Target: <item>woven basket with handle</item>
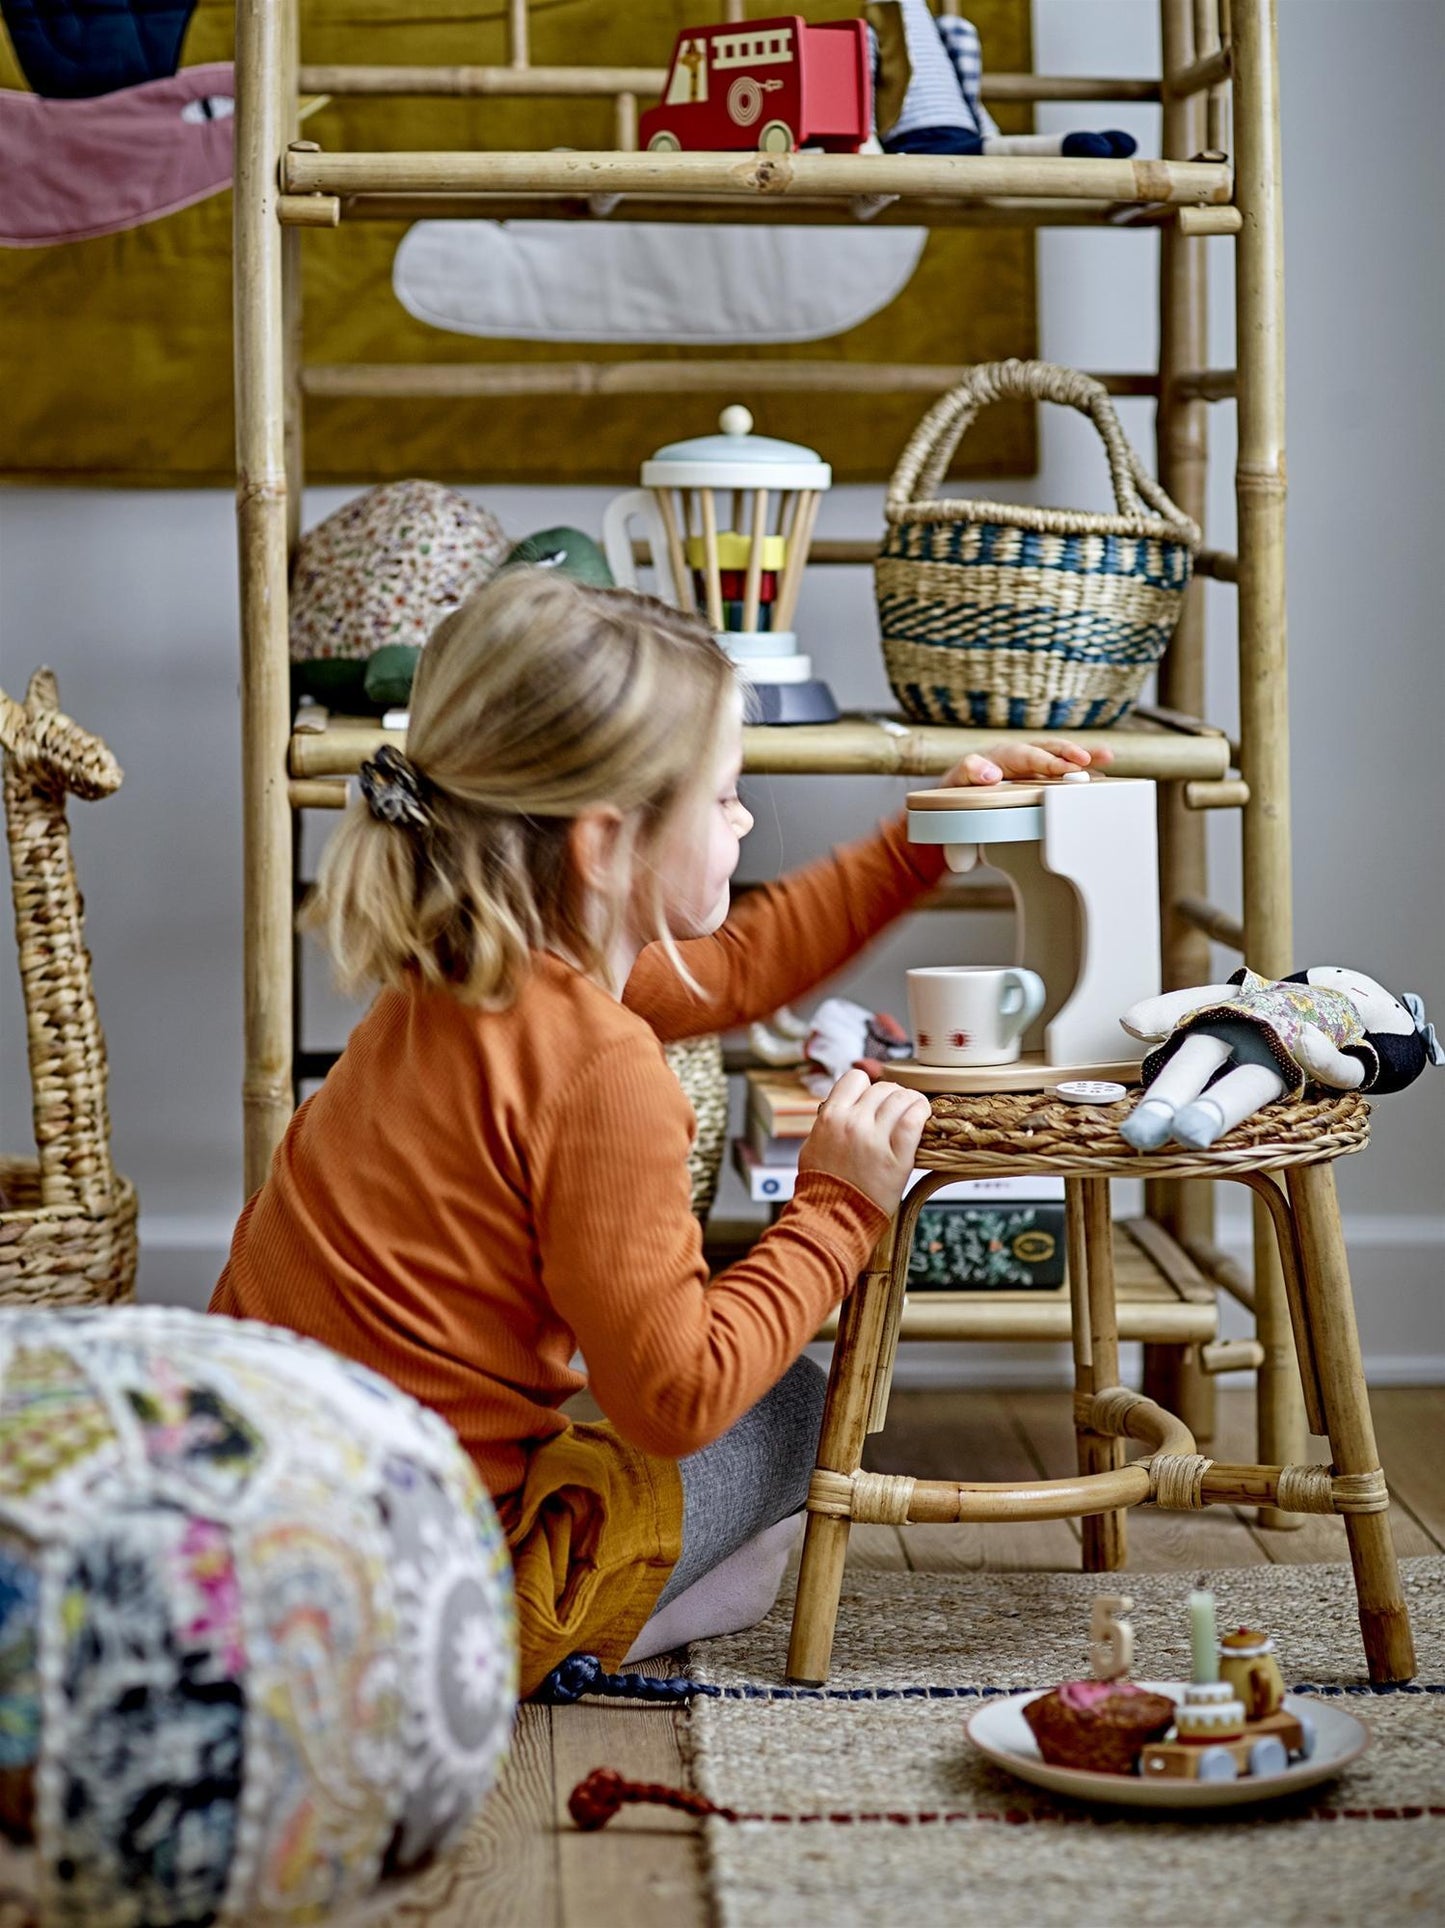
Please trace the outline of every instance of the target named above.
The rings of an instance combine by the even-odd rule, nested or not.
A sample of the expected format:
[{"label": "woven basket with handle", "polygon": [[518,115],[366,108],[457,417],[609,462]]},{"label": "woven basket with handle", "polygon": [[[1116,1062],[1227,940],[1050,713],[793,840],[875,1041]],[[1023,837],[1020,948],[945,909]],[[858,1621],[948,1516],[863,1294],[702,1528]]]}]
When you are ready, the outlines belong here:
[{"label": "woven basket with handle", "polygon": [[713,1205],[719,1181],[725,1142],[728,1110],[728,1089],[720,1037],[712,1035],[669,1043],[663,1053],[693,1108],[696,1120],[696,1135],[688,1161],[693,1213],[705,1223]]},{"label": "woven basket with handle", "polygon": [[54,676],[45,669],[35,672],[23,707],[0,691],[0,744],[4,753],[4,797],[22,987],[26,1014],[37,1159],[0,1157],[0,1306],[68,1305],[129,1299],[137,1265],[136,1194],[111,1164],[105,1045],[95,1005],[66,814],[67,793],[93,799],[113,793],[122,774],[108,748],[60,712]]},{"label": "woven basket with handle", "polygon": [[[886,497],[886,535],[874,570],[883,649],[892,688],[906,713],[920,721],[1033,730],[1109,726],[1128,712],[1174,631],[1201,531],[1146,473],[1124,436],[1104,386],[1076,370],[1039,362],[1010,361],[977,366],[924,416],[898,463]],[[1003,399],[1047,400],[1076,408],[1090,417],[1104,442],[1117,508],[1114,515],[942,496],[938,493],[961,438],[982,407]]]}]

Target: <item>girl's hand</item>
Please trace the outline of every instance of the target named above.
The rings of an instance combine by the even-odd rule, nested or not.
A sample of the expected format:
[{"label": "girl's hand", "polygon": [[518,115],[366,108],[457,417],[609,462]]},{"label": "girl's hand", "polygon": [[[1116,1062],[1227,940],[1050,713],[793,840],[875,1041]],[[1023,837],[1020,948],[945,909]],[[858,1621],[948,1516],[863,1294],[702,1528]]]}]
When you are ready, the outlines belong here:
[{"label": "girl's hand", "polygon": [[984,752],[971,754],[943,778],[940,787],[956,787],[993,784],[1005,779],[1057,778],[1074,769],[1103,768],[1113,761],[1113,752],[1106,748],[1091,751],[1065,740],[1054,740],[1041,745],[1001,743]]},{"label": "girl's hand", "polygon": [[799,1169],[823,1171],[854,1186],[888,1214],[896,1210],[914,1166],[914,1156],[931,1108],[925,1095],[892,1082],[871,1083],[866,1072],[855,1067],[842,1074],[821,1107],[800,1155]]}]

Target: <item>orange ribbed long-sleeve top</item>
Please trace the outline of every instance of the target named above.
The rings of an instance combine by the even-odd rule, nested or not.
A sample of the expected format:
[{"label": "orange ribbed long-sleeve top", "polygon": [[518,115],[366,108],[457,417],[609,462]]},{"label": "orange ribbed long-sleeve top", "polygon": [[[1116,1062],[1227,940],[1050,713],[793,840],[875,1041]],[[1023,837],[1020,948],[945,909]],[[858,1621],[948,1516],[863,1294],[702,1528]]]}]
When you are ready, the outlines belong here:
[{"label": "orange ribbed long-sleeve top", "polygon": [[[885,1216],[858,1190],[826,1174],[804,1173],[793,1201],[747,1256],[710,1283],[685,1168],[695,1121],[658,1043],[725,1029],[770,1013],[831,975],[939,877],[940,853],[908,844],[902,821],[744,898],[715,935],[679,946],[703,998],[682,982],[659,945],[640,954],[621,1003],[562,961],[542,954],[510,1009],[485,1013],[435,989],[389,990],[378,996],[320,1090],[296,1112],[265,1184],[243,1212],[211,1310],[290,1326],[375,1369],[441,1414],[459,1434],[507,1522],[532,1453],[568,1427],[559,1407],[586,1382],[623,1439],[653,1455],[680,1459],[720,1435],[781,1376],[864,1266]],[[588,1380],[569,1364],[580,1348]]]}]

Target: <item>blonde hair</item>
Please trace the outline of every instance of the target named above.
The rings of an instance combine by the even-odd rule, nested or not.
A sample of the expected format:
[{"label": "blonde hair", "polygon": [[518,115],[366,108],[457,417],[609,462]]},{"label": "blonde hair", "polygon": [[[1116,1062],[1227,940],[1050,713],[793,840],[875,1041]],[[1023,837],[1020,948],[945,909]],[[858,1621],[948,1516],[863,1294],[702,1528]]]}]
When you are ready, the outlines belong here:
[{"label": "blonde hair", "polygon": [[[704,622],[634,593],[585,587],[545,569],[513,568],[495,579],[440,622],[422,653],[412,694],[403,776],[407,801],[390,817],[356,801],[327,847],[305,924],[324,933],[343,987],[402,986],[417,976],[488,1009],[514,1000],[535,949],[553,947],[584,971],[608,981],[607,953],[623,913],[621,903],[609,906],[610,927],[597,931],[593,903],[574,872],[569,843],[571,822],[589,809],[612,805],[624,819],[619,864],[639,862],[711,774],[724,723],[738,701],[736,673]],[[683,970],[658,906],[657,934]]]}]

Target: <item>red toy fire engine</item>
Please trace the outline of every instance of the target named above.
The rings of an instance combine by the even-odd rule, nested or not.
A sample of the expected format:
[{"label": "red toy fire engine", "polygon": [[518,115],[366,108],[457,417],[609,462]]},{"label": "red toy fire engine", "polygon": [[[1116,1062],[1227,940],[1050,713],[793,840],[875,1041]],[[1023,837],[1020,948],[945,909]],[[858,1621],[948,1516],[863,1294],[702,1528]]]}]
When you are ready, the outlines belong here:
[{"label": "red toy fire engine", "polygon": [[677,38],[661,103],[641,116],[639,133],[642,146],[659,151],[758,149],[782,154],[810,144],[832,151],[855,151],[870,137],[872,118],[870,50],[864,21],[854,18],[810,26],[798,15],[684,30]]}]

